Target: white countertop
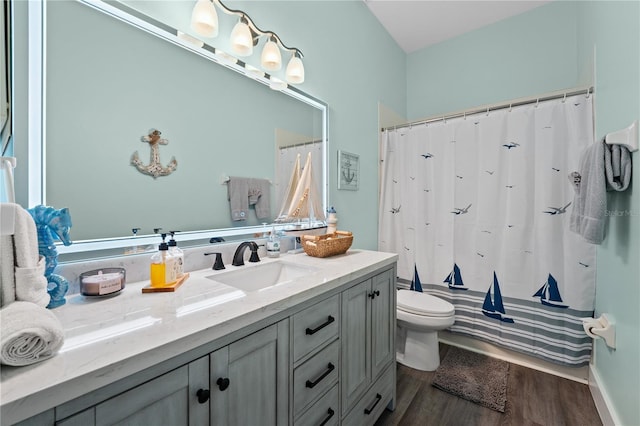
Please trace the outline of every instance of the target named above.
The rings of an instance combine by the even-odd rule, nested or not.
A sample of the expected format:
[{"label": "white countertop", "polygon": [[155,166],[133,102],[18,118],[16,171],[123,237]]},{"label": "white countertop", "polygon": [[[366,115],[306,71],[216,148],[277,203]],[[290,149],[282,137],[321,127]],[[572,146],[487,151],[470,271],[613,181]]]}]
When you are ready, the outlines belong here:
[{"label": "white countertop", "polygon": [[[1,366],[0,401],[2,424],[9,424],[39,413],[225,336],[383,267],[394,263],[398,255],[364,250],[350,250],[344,255],[321,259],[310,257],[305,254],[284,255],[276,259],[265,258],[259,263],[236,267],[229,265],[222,271],[203,270],[191,272],[190,276],[176,292],[143,294],[141,290],[148,282],[127,283],[125,289],[116,296],[105,298],[92,298],[76,295],[67,298],[67,304],[52,311],[61,321],[65,329],[65,344],[59,353],[51,359],[26,367]],[[237,269],[254,267],[272,261],[284,261],[317,268],[317,271],[288,283],[258,291],[246,292],[217,282],[207,277]]]}]

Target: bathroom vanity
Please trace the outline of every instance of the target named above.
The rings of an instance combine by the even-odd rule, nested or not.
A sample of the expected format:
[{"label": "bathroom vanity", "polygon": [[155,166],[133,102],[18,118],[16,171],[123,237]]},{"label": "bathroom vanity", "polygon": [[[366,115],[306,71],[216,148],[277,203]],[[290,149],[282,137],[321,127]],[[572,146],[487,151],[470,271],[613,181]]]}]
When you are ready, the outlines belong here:
[{"label": "bathroom vanity", "polygon": [[65,425],[150,424],[212,425],[289,424],[294,425],[373,424],[386,407],[395,408],[395,299],[396,255],[354,249],[343,255],[322,259],[296,254],[216,271],[208,269],[191,272],[189,279],[174,293],[141,294],[141,288],[149,282],[128,283],[121,295],[104,299],[91,299],[78,295],[69,297],[67,304],[53,311],[65,326],[65,344],[60,353],[51,359],[28,367],[2,367],[1,424]]}]

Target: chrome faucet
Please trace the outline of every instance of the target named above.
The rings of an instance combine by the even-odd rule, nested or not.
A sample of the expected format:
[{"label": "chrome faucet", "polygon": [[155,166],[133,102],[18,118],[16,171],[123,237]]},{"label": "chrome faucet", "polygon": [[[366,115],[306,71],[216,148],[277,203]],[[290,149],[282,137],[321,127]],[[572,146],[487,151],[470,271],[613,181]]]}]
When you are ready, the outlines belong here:
[{"label": "chrome faucet", "polygon": [[251,241],[247,241],[240,244],[234,253],[232,265],[235,266],[240,266],[244,265],[244,253],[247,247],[249,247],[251,251],[251,256],[250,254],[249,262],[258,262],[261,260],[258,256],[258,246],[255,242]]}]

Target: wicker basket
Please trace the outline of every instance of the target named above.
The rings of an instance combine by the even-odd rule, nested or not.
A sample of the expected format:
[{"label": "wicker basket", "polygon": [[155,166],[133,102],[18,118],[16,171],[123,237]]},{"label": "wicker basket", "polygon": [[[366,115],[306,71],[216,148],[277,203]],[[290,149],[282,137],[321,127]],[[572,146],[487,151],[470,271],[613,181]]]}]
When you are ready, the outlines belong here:
[{"label": "wicker basket", "polygon": [[353,239],[352,233],[347,231],[336,231],[335,233],[316,236],[306,235],[301,236],[302,246],[306,254],[310,256],[322,258],[345,253],[349,248],[352,245]]}]

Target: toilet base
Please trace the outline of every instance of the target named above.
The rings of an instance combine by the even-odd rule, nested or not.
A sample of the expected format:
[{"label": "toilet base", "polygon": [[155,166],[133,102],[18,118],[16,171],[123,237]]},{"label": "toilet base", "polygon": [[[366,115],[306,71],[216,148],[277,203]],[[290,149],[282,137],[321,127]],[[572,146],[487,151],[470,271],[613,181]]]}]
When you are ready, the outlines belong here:
[{"label": "toilet base", "polygon": [[437,369],[440,364],[438,337],[437,331],[423,332],[417,331],[410,329],[403,329],[402,334],[406,335],[404,347],[404,351],[399,350],[396,354],[396,358],[397,362],[412,368],[423,371],[433,371]]}]

